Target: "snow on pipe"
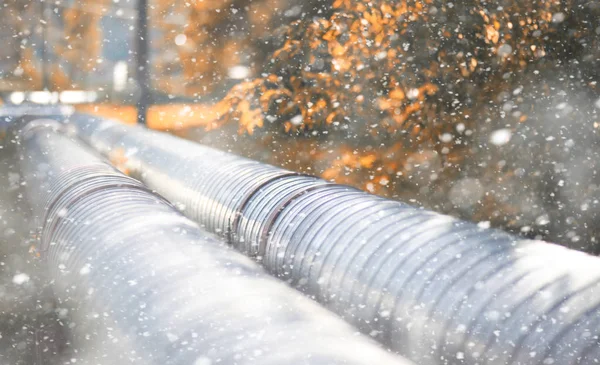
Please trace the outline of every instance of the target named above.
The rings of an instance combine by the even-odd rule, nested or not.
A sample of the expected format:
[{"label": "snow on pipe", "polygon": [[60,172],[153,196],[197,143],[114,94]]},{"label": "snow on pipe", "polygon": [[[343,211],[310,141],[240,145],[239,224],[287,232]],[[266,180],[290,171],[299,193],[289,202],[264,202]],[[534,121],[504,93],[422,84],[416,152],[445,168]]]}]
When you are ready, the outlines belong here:
[{"label": "snow on pipe", "polygon": [[70,325],[90,348],[89,363],[203,364],[409,364],[405,360],[388,353],[327,310],[265,273],[251,260],[221,243],[178,212],[159,196],[151,192],[139,182],[122,174],[66,136],[55,133],[56,122],[37,120],[27,125],[21,135],[20,162],[36,223],[41,229],[40,249],[56,287],[59,303],[74,312]]},{"label": "snow on pipe", "polygon": [[75,115],[69,120],[74,132],[96,149],[136,175],[208,230],[226,236],[237,249],[260,260],[269,271],[300,289],[393,349],[419,363],[438,364],[597,364],[600,360],[600,259],[550,243],[522,239],[497,230],[482,228],[477,225],[368,194],[350,187],[329,183],[320,179],[295,173],[240,157],[161,133],[82,115]]}]

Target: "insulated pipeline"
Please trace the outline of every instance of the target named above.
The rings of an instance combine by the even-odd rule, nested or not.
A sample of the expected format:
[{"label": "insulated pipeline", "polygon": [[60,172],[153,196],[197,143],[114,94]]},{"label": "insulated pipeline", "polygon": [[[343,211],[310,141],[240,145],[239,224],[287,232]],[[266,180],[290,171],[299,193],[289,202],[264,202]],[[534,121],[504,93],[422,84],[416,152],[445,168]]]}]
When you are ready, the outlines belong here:
[{"label": "insulated pipeline", "polygon": [[265,273],[251,260],[221,243],[178,212],[168,203],[136,180],[122,174],[68,137],[54,132],[58,128],[55,122],[37,120],[25,126],[20,139],[20,162],[35,220],[41,231],[40,251],[55,287],[60,305],[70,311],[68,326],[75,331],[82,347],[78,353],[88,354],[82,363],[99,364],[134,363],[149,364],[409,364],[405,360],[388,353],[331,313]]},{"label": "insulated pipeline", "polygon": [[259,260],[271,272],[325,305],[359,328],[405,356],[424,364],[597,364],[600,360],[600,259],[545,242],[526,240],[505,233],[368,194],[358,190],[260,163],[157,132],[76,114],[69,119],[75,133],[96,149],[155,189],[208,230],[227,237],[237,249]]}]

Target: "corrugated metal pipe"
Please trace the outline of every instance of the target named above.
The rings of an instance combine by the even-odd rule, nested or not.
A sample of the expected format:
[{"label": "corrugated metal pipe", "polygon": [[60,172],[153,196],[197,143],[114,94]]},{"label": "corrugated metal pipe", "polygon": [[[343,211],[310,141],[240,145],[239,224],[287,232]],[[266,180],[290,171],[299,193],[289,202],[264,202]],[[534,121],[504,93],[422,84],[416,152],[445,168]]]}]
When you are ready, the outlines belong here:
[{"label": "corrugated metal pipe", "polygon": [[266,273],[254,262],[208,234],[139,182],[122,174],[68,137],[53,131],[58,128],[54,122],[38,120],[28,124],[21,133],[20,162],[36,221],[41,230],[40,253],[45,260],[61,306],[71,311],[68,324],[77,334],[74,338],[88,358],[77,363],[99,364],[176,364],[197,365],[222,364],[409,364],[405,360],[384,350],[333,314]]},{"label": "corrugated metal pipe", "polygon": [[208,230],[226,236],[237,249],[259,260],[272,273],[316,299],[362,330],[402,354],[421,364],[597,364],[600,360],[600,259],[545,242],[526,240],[505,233],[368,194],[353,188],[335,184],[240,157],[161,133],[82,115],[75,115],[69,120],[73,130],[85,141],[160,193]]}]

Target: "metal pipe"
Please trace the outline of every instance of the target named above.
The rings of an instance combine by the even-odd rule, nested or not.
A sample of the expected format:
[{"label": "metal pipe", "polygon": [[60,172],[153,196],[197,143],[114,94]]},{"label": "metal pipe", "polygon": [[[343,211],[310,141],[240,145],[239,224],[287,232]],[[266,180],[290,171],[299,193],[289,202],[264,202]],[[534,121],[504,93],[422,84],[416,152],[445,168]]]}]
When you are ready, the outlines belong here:
[{"label": "metal pipe", "polygon": [[81,348],[78,353],[90,353],[86,359],[89,363],[193,364],[409,364],[404,360],[386,352],[331,313],[265,273],[251,260],[225,246],[200,228],[139,182],[122,174],[68,137],[56,133],[56,122],[38,120],[28,123],[20,136],[20,163],[36,222],[41,232],[40,250],[56,288],[59,303],[73,313],[65,325],[77,331]]},{"label": "metal pipe", "polygon": [[142,128],[125,126],[117,122],[76,115],[69,120],[74,132],[89,144],[127,169],[164,196],[208,230],[226,236],[236,248],[259,260],[270,272],[298,288],[391,348],[419,363],[438,364],[595,364],[600,361],[600,259],[553,244],[523,239],[505,233],[368,194],[353,188],[298,174]]}]

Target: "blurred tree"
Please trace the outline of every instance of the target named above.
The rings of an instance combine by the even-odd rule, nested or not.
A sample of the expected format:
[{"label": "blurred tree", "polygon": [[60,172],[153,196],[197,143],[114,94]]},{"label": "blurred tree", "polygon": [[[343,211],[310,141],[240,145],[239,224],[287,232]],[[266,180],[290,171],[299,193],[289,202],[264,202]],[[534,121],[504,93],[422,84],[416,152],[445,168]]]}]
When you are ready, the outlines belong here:
[{"label": "blurred tree", "polygon": [[[372,192],[397,197],[470,219],[483,220],[533,236],[548,237],[577,246],[596,242],[600,206],[597,199],[600,166],[588,161],[598,157],[598,116],[594,105],[599,103],[600,29],[595,25],[600,17],[600,5],[586,1],[535,1],[511,0],[490,3],[480,0],[458,3],[450,1],[373,1],[337,0],[321,7],[309,8],[294,21],[282,22],[250,36],[254,40],[237,49],[248,55],[254,79],[237,85],[215,105],[218,126],[236,125],[245,142],[236,141],[234,150],[253,141],[273,146],[269,161],[295,168],[307,167],[329,179],[358,186]],[[205,80],[205,87],[220,87],[223,72],[212,72],[219,77]],[[196,42],[191,49],[207,51],[209,58],[219,53]],[[264,158],[254,143],[243,152]],[[289,3],[277,15],[294,13],[295,4]],[[229,64],[212,61],[214,69]],[[575,185],[588,187],[576,193]],[[201,42],[215,42],[213,36]]]},{"label": "blurred tree", "polygon": [[23,69],[20,65],[21,61],[24,57],[28,37],[31,31],[30,24],[27,20],[26,13],[33,7],[29,1],[21,0],[8,0],[0,4],[0,17],[3,23],[0,27],[0,38],[4,40],[4,44],[0,51],[0,90],[8,90],[22,88],[25,84],[22,79]]}]

